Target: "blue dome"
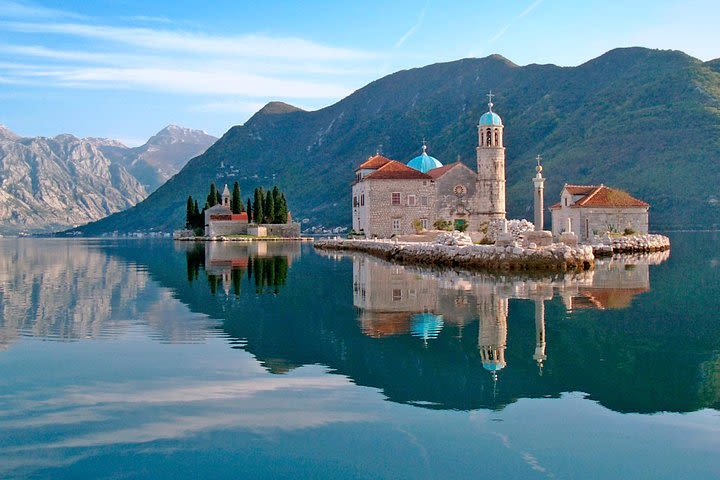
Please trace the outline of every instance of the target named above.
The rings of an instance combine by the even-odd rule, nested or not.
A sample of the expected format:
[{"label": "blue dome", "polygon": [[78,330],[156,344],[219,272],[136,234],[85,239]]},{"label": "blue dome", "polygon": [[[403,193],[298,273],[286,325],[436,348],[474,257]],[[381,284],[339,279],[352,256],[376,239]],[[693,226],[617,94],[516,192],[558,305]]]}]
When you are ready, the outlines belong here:
[{"label": "blue dome", "polygon": [[419,313],[421,314],[416,314],[411,317],[411,327],[410,332],[412,336],[422,338],[425,340],[437,338],[444,324],[442,315],[435,315],[431,313]]},{"label": "blue dome", "polygon": [[421,172],[426,173],[430,170],[441,167],[444,165],[434,157],[430,156],[426,153],[426,147],[427,146],[423,145],[423,150],[422,154],[414,158],[406,164],[408,166]]},{"label": "blue dome", "polygon": [[479,124],[482,125],[489,125],[502,126],[502,122],[500,116],[495,113],[491,111],[488,111],[480,117]]}]

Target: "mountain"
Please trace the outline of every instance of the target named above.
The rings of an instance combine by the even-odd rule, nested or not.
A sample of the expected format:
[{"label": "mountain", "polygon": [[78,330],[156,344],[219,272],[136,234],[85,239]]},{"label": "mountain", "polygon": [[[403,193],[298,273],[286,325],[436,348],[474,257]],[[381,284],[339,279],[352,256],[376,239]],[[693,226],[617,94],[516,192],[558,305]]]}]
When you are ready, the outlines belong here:
[{"label": "mountain", "polygon": [[608,184],[626,190],[651,204],[651,228],[717,226],[720,222],[720,168],[720,75],[717,62],[703,62],[678,51],[625,48],[612,51],[576,67],[536,65],[519,66],[496,54],[482,59],[466,59],[397,72],[367,85],[335,104],[312,113],[270,103],[243,125],[233,127],[205,153],[189,162],[178,174],[135,207],[79,229],[82,234],[151,229],[168,230],[183,225],[187,195],[204,198],[208,184],[239,181],[245,197],[256,186],[278,184],[285,192],[294,218],[308,218],[312,224],[350,225],[350,185],[355,167],[378,149],[391,158],[407,161],[419,152],[423,137],[427,139],[431,154],[446,164],[459,157],[473,167],[479,116],[487,110],[485,92],[495,91],[495,110],[504,118],[507,167],[507,205],[510,218],[532,217],[532,183],[535,155],[543,154],[547,204],[554,204],[564,183]]},{"label": "mountain", "polygon": [[101,138],[78,138],[68,133],[51,138],[23,138],[0,125],[0,234],[45,233],[88,223],[133,206],[146,197],[149,189],[157,186],[167,177],[175,173],[193,156],[204,151],[215,139],[201,131],[174,126],[166,127],[140,147],[130,148],[116,140]]},{"label": "mountain", "polygon": [[171,125],[169,125],[153,136],[142,146],[134,148],[128,148],[118,142],[110,142],[100,147],[104,154],[123,166],[141,182],[148,192],[152,192],[180,170],[188,160],[207,151],[205,150],[218,139],[202,131]]},{"label": "mountain", "polygon": [[18,138],[7,135],[0,139],[0,234],[39,233],[86,223],[106,216],[114,212],[128,208],[146,197],[147,193],[140,183],[121,166],[109,161],[93,142],[66,134],[54,137]]}]

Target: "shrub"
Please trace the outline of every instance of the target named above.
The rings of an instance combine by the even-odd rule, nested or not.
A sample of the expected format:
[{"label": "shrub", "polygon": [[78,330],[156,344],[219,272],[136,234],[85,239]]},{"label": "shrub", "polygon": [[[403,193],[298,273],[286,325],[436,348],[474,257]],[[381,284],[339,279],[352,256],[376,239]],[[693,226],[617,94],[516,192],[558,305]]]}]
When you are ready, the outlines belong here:
[{"label": "shrub", "polygon": [[420,234],[424,229],[422,223],[423,222],[419,219],[414,219],[412,222],[412,226],[417,234]]},{"label": "shrub", "polygon": [[462,232],[464,232],[466,231],[468,227],[468,223],[463,223],[455,226],[455,230]]},{"label": "shrub", "polygon": [[624,229],[624,235],[633,235],[637,232],[633,229],[628,227]]},{"label": "shrub", "polygon": [[451,222],[444,220],[440,219],[436,221],[435,221],[433,225],[434,228],[438,230],[444,230],[449,231],[453,228]]}]

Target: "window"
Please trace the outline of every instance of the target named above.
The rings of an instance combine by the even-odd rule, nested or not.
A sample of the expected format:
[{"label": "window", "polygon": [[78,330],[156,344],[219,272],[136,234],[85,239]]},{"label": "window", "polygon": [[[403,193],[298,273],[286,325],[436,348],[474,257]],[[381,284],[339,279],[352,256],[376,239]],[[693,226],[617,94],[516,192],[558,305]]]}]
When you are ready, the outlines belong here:
[{"label": "window", "polygon": [[427,218],[422,218],[421,221],[422,228],[426,230],[429,228],[429,222]]},{"label": "window", "polygon": [[400,230],[400,219],[393,219],[392,224],[392,228],[394,232],[399,232]]},{"label": "window", "polygon": [[414,195],[409,195],[407,196],[408,202],[408,206],[416,206],[416,196]]},{"label": "window", "polygon": [[361,206],[364,206],[364,194],[365,193],[361,194],[360,203]]},{"label": "window", "polygon": [[498,130],[496,129],[494,133],[494,143],[495,145],[499,145],[498,134]]},{"label": "window", "polygon": [[427,206],[428,204],[428,197],[426,196],[422,196],[421,195],[420,200],[422,206]]},{"label": "window", "polygon": [[400,289],[393,289],[392,294],[392,300],[395,301],[401,301],[402,299],[402,290]]},{"label": "window", "polygon": [[564,199],[564,206],[568,206],[568,199],[566,196]]},{"label": "window", "polygon": [[357,196],[354,196],[353,199],[353,207],[357,207],[358,205],[358,200]]},{"label": "window", "polygon": [[491,130],[492,129],[488,128],[486,133],[486,137],[487,141],[486,142],[486,146],[490,146],[491,144]]},{"label": "window", "polygon": [[401,203],[401,196],[400,192],[393,192],[391,195],[391,205],[400,205]]}]

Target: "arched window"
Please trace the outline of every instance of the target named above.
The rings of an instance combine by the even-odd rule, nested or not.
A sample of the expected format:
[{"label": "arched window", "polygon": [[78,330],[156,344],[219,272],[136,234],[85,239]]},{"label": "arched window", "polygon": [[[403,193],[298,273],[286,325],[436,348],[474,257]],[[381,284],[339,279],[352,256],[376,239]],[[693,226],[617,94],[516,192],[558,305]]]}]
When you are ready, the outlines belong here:
[{"label": "arched window", "polygon": [[494,137],[494,143],[495,145],[499,145],[498,132],[497,128],[496,130],[495,128]]},{"label": "arched window", "polygon": [[486,140],[486,145],[489,146],[491,145],[491,134],[492,136],[491,130],[489,127],[487,130],[486,136],[487,142]]},{"label": "arched window", "polygon": [[484,132],[481,131],[480,134],[480,146],[484,146]]}]

